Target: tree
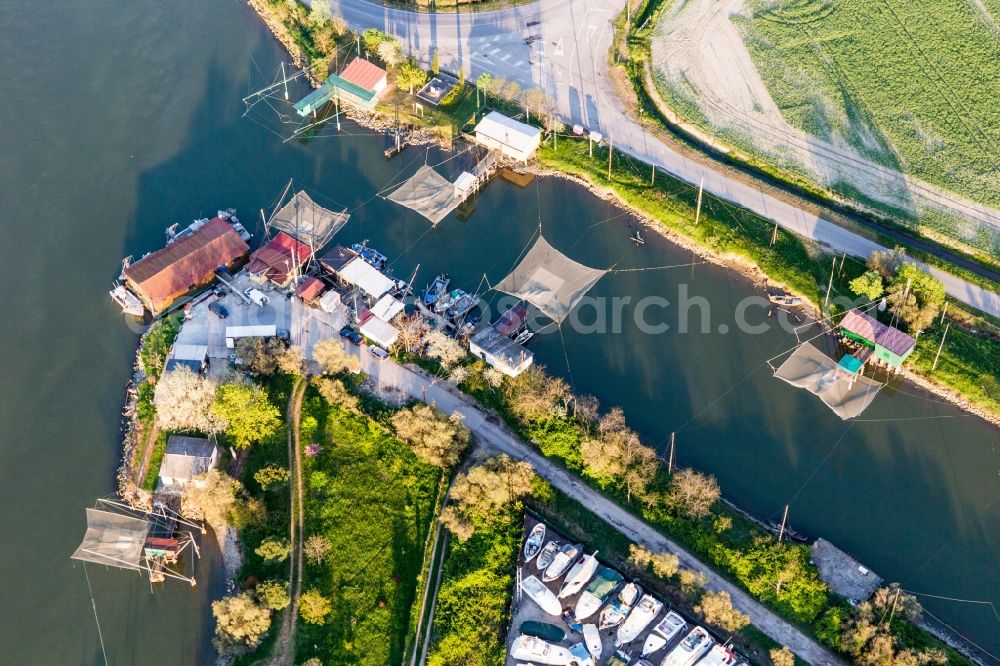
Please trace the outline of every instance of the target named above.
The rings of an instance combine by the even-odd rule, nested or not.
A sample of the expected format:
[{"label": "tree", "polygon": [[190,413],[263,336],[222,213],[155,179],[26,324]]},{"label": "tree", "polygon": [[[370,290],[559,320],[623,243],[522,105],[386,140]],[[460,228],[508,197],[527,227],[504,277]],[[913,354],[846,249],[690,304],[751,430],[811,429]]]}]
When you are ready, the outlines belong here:
[{"label": "tree", "polygon": [[432,53],[432,57],[431,70],[433,72],[434,76],[438,76],[440,73],[440,66],[438,50],[435,48]]},{"label": "tree", "polygon": [[236,501],[229,512],[229,521],[237,530],[241,530],[251,527],[257,527],[263,525],[267,519],[267,509],[265,503],[256,497],[251,496],[244,499]]},{"label": "tree", "polygon": [[[396,321],[396,325],[400,333],[399,339],[406,353],[413,353],[422,346],[427,335],[431,330],[426,320],[417,311],[412,314],[408,315],[401,315]],[[425,76],[422,70],[420,75]],[[416,85],[421,85],[423,80]]]},{"label": "tree", "polygon": [[342,372],[356,372],[360,370],[360,362],[358,358],[346,351],[340,341],[335,338],[328,338],[317,342],[313,349],[313,358],[320,366],[323,372],[327,374],[336,374]]},{"label": "tree", "polygon": [[707,575],[700,571],[689,569],[679,569],[679,581],[682,591],[689,596],[693,596],[707,584],[708,580]]},{"label": "tree", "polygon": [[488,73],[483,72],[476,80],[476,87],[485,95],[496,95],[496,89],[494,77]]},{"label": "tree", "polygon": [[285,374],[294,375],[302,373],[305,363],[305,358],[304,353],[301,347],[296,345],[290,345],[276,356],[276,362],[277,370]]},{"label": "tree", "polygon": [[904,321],[912,333],[918,334],[933,322],[945,300],[944,286],[940,281],[911,263],[904,263],[899,268],[889,287],[887,299],[890,305],[890,311]]},{"label": "tree", "polygon": [[880,299],[884,292],[883,276],[876,270],[869,270],[853,280],[848,284],[853,293],[859,296],[863,296],[870,301],[874,301]]},{"label": "tree", "polygon": [[246,337],[237,340],[235,350],[237,356],[242,358],[242,365],[252,372],[264,375],[272,375],[278,368],[278,358],[286,349],[285,343],[278,338]]},{"label": "tree", "polygon": [[880,615],[890,614],[895,618],[900,618],[912,623],[918,622],[921,618],[923,610],[915,596],[902,591],[898,583],[894,583],[888,586],[879,588],[872,596],[871,603],[876,613]]},{"label": "tree", "polygon": [[[396,73],[396,84],[398,88],[407,89],[411,95],[416,88],[422,87],[427,79],[427,74],[412,58],[403,62],[398,69]],[[415,312],[410,318],[420,318]]]},{"label": "tree", "polygon": [[794,666],[795,662],[795,657],[791,650],[786,646],[784,646],[779,649],[777,648],[770,650],[769,656],[773,666]]},{"label": "tree", "polygon": [[360,412],[360,399],[348,391],[345,385],[341,380],[327,377],[317,377],[312,380],[315,387],[323,399],[330,405],[355,413]]},{"label": "tree", "polygon": [[425,337],[426,347],[426,356],[437,359],[446,369],[450,369],[463,361],[466,357],[467,353],[465,349],[458,340],[447,336],[439,330],[433,330]]},{"label": "tree", "polygon": [[268,609],[257,604],[251,593],[247,591],[233,596],[225,597],[212,603],[212,613],[216,620],[215,638],[214,643],[219,653],[230,653],[244,649],[256,647],[271,625],[271,613]]},{"label": "tree", "polygon": [[513,103],[517,102],[521,94],[521,86],[516,80],[508,80],[503,83],[502,87],[499,91],[499,96],[506,101]]},{"label": "tree", "polygon": [[213,527],[218,528],[226,525],[237,502],[237,495],[244,489],[241,483],[233,479],[223,472],[213,469],[196,478],[186,488],[182,502],[182,510],[185,515],[202,520]]},{"label": "tree", "polygon": [[644,497],[657,472],[659,462],[654,450],[642,445],[637,435],[626,426],[623,410],[615,407],[598,422],[596,436],[585,439],[581,445],[581,455],[590,473],[595,476],[622,481],[626,487],[628,501],[635,494]]},{"label": "tree", "polygon": [[899,267],[903,262],[905,258],[905,254],[902,248],[897,247],[892,250],[873,251],[868,260],[868,267],[873,270],[877,271],[885,280],[891,280],[896,274]]},{"label": "tree", "polygon": [[153,402],[156,408],[157,422],[162,429],[174,431],[193,431],[205,433],[219,432],[225,429],[226,423],[211,411],[218,383],[206,377],[202,377],[185,367],[181,367],[162,376],[156,384]]},{"label": "tree", "polygon": [[402,51],[399,41],[394,37],[389,37],[380,44],[377,49],[378,57],[386,64],[387,68],[392,69],[396,67],[402,60]]},{"label": "tree", "polygon": [[484,380],[491,388],[496,389],[501,387],[504,381],[505,376],[503,372],[493,367],[484,369],[482,375]]},{"label": "tree", "polygon": [[263,490],[268,490],[273,487],[287,483],[290,477],[290,473],[287,468],[272,464],[264,467],[259,470],[254,474],[254,478]]},{"label": "tree", "polygon": [[398,436],[409,443],[415,454],[425,461],[447,470],[456,463],[469,445],[471,437],[467,428],[461,423],[459,418],[449,417],[429,405],[417,404],[410,408],[400,410],[392,418],[392,422]]},{"label": "tree", "polygon": [[318,534],[314,534],[307,538],[304,544],[303,549],[305,557],[310,564],[315,565],[321,564],[330,552],[332,548],[332,546],[327,538]]},{"label": "tree", "polygon": [[290,551],[290,546],[287,540],[272,538],[268,538],[263,540],[254,552],[263,559],[268,562],[283,562],[289,557]]},{"label": "tree", "polygon": [[524,421],[533,421],[564,416],[566,411],[565,404],[570,395],[569,388],[563,380],[548,376],[542,367],[533,365],[516,377],[505,382],[504,387],[508,405],[515,416]]},{"label": "tree", "polygon": [[389,36],[375,28],[368,28],[363,32],[361,37],[365,50],[368,54],[376,54],[380,45],[389,37]]},{"label": "tree", "polygon": [[503,454],[490,458],[466,472],[456,476],[449,494],[450,503],[442,513],[441,521],[455,536],[465,542],[472,534],[476,523],[486,522],[510,506],[532,493],[537,476],[529,462],[516,461]]},{"label": "tree", "polygon": [[547,115],[551,103],[543,91],[537,88],[530,88],[524,91],[523,98],[523,103],[529,119],[532,112],[539,118]]},{"label": "tree", "polygon": [[255,590],[256,597],[263,606],[271,610],[281,610],[285,608],[290,604],[290,600],[286,582],[274,580],[269,580],[258,584]]},{"label": "tree", "polygon": [[703,616],[706,622],[728,632],[736,632],[748,625],[750,621],[748,616],[734,609],[728,592],[722,591],[718,592],[706,592],[694,609]]},{"label": "tree", "polygon": [[721,492],[718,484],[714,476],[707,475],[685,468],[675,473],[671,481],[668,493],[668,503],[680,513],[692,519],[697,519],[708,515],[713,504],[719,499]]},{"label": "tree", "polygon": [[325,618],[331,612],[332,608],[330,601],[315,589],[311,589],[301,595],[299,599],[299,611],[300,615],[305,622],[317,625],[321,625],[325,624]]},{"label": "tree", "polygon": [[218,387],[215,401],[210,409],[212,413],[227,423],[226,435],[236,448],[245,448],[276,433],[281,425],[279,410],[271,403],[265,390],[258,385],[247,383],[228,383]]},{"label": "tree", "polygon": [[664,578],[669,578],[676,574],[679,568],[679,559],[676,555],[666,552],[655,553],[644,547],[637,544],[630,544],[629,549],[629,560],[638,567],[646,568],[650,568],[657,577]]}]

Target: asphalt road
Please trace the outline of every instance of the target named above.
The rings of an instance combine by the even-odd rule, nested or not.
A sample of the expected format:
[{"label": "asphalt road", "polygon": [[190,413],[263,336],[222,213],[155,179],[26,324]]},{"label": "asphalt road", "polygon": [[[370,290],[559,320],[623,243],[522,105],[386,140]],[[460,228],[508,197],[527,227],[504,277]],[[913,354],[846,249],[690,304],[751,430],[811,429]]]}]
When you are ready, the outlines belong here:
[{"label": "asphalt road", "polygon": [[491,452],[504,453],[516,459],[529,461],[539,475],[580,503],[632,541],[659,552],[666,551],[676,554],[682,566],[703,572],[708,578],[707,590],[729,592],[735,608],[749,616],[753,625],[779,643],[786,645],[802,659],[812,664],[823,665],[842,663],[828,651],[789,623],[756,601],[751,596],[722,577],[677,544],[620,506],[586,485],[576,477],[538,453],[525,444],[499,419],[484,412],[477,403],[447,382],[436,378],[413,366],[401,366],[389,358],[381,362],[362,348],[347,344],[348,349],[360,356],[363,371],[368,374],[375,390],[383,399],[399,403],[414,400],[430,403],[447,414],[459,413],[475,437],[476,445]]},{"label": "asphalt road", "polygon": [[[405,49],[428,66],[436,47],[442,69],[456,72],[461,64],[469,81],[485,72],[517,81],[523,86],[539,86],[553,99],[565,123],[580,123],[613,139],[615,147],[694,185],[703,182],[705,190],[766,217],[786,229],[821,244],[833,252],[865,258],[881,246],[850,231],[681,155],[629,118],[606,73],[606,57],[613,38],[612,20],[624,6],[624,0],[543,0],[529,5],[487,12],[445,13],[416,13],[359,0],[328,0],[334,12],[341,14],[353,29],[375,27],[400,37]],[[949,296],[995,316],[1000,316],[1000,296],[936,268],[923,266],[942,281]]]}]

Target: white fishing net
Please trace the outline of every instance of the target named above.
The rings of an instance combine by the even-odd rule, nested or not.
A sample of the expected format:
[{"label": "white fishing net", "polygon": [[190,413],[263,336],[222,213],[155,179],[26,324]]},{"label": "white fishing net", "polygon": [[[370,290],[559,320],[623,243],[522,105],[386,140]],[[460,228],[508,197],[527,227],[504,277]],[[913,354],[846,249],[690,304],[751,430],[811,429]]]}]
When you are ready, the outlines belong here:
[{"label": "white fishing net", "polygon": [[143,519],[87,508],[87,530],[82,542],[70,558],[116,567],[131,569],[143,569],[140,564],[146,537],[150,530],[151,523]]},{"label": "white fishing net", "polygon": [[391,201],[412,209],[436,225],[462,202],[464,195],[455,185],[436,172],[432,167],[425,165],[387,197]]},{"label": "white fishing net", "polygon": [[849,419],[860,415],[871,403],[883,385],[858,374],[852,379],[839,370],[836,362],[814,346],[803,342],[775,372],[775,376],[794,386],[805,389],[816,395],[842,419]]},{"label": "white fishing net", "polygon": [[325,245],[347,222],[350,216],[345,212],[334,212],[316,204],[305,191],[299,191],[271,219],[270,225],[285,232],[316,250]]}]

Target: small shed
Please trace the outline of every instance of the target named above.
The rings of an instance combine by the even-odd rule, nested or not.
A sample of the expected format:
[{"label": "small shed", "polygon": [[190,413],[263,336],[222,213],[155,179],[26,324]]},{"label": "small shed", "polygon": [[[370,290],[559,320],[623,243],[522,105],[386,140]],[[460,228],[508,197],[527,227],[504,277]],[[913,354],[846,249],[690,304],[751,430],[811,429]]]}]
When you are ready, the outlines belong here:
[{"label": "small shed", "polygon": [[204,438],[175,435],[169,438],[164,456],[160,467],[159,478],[163,487],[177,490],[181,490],[190,484],[198,486],[202,482],[193,480],[199,476],[214,468],[218,462],[219,455],[217,446],[209,440]]},{"label": "small shed", "polygon": [[532,156],[539,146],[541,141],[541,130],[494,111],[486,115],[475,127],[475,136],[476,142],[491,149],[497,150],[514,159],[525,162]]},{"label": "small shed", "polygon": [[322,295],[319,302],[320,307],[324,312],[331,313],[335,312],[342,304],[341,294],[332,288]]},{"label": "small shed", "polygon": [[476,178],[470,173],[466,171],[463,171],[454,182],[455,191],[459,194],[466,195],[472,191],[476,184]]},{"label": "small shed", "polygon": [[246,268],[249,273],[269,279],[277,285],[283,287],[287,286],[298,271],[310,258],[312,253],[311,247],[280,230],[268,243],[253,252]]},{"label": "small shed", "polygon": [[305,278],[294,293],[306,303],[312,303],[318,298],[325,288],[325,284],[320,279],[310,276]]},{"label": "small shed", "polygon": [[509,376],[516,377],[533,364],[533,353],[522,345],[507,337],[491,326],[476,333],[470,340],[470,352],[491,366]]},{"label": "small shed", "polygon": [[850,339],[860,344],[874,349],[875,357],[890,367],[898,370],[902,364],[914,350],[916,342],[914,338],[894,327],[883,324],[876,319],[858,310],[851,310],[844,317],[839,325],[840,332]]},{"label": "small shed", "polygon": [[358,256],[345,265],[338,273],[339,277],[348,284],[356,286],[372,298],[379,298],[394,288],[395,283]]},{"label": "small shed", "polygon": [[362,335],[387,350],[395,343],[399,336],[399,330],[376,316],[370,316],[360,327],[360,331]]},{"label": "small shed", "polygon": [[400,301],[392,296],[387,294],[382,297],[371,309],[372,315],[381,319],[386,322],[391,322],[394,317],[404,310],[404,304]]},{"label": "small shed", "polygon": [[333,276],[335,276],[349,263],[359,255],[355,250],[340,245],[336,245],[319,258],[320,265],[325,272]]}]

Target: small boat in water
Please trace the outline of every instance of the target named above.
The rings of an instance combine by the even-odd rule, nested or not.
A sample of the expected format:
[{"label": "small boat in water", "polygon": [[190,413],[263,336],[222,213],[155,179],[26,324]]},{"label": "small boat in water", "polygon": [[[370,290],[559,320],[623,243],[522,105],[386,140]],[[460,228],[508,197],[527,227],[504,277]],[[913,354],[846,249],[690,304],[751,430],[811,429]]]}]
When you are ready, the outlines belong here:
[{"label": "small boat in water", "polygon": [[630,238],[631,241],[638,246],[644,245],[645,241],[640,231],[642,230],[636,229],[635,233]]},{"label": "small boat in water", "polygon": [[551,562],[545,570],[542,577],[542,581],[547,582],[553,581],[566,573],[576,560],[582,551],[582,544],[567,544],[562,546]]},{"label": "small boat in water", "polygon": [[532,663],[539,664],[564,665],[574,661],[574,655],[566,648],[552,644],[533,636],[520,635],[513,643],[510,650],[511,657]]},{"label": "small boat in water", "polygon": [[607,567],[600,569],[596,576],[589,584],[577,602],[574,612],[575,617],[580,621],[593,615],[608,599],[624,578],[616,571]]},{"label": "small boat in water", "polygon": [[137,317],[143,317],[145,309],[140,299],[122,284],[116,283],[114,287],[109,293],[112,298],[121,308],[123,313]]},{"label": "small boat in water", "polygon": [[662,609],[663,603],[655,599],[652,595],[646,594],[642,598],[619,628],[615,640],[615,645],[620,647],[629,643],[636,639],[640,634],[655,618]]},{"label": "small boat in water", "polygon": [[665,647],[668,643],[681,634],[687,627],[686,622],[675,611],[670,611],[653,629],[646,639],[642,649],[641,656],[645,657]]},{"label": "small boat in water", "polygon": [[642,587],[633,581],[625,585],[618,594],[615,600],[603,609],[600,615],[599,628],[603,630],[617,626],[625,620],[643,593]]},{"label": "small boat in water", "polygon": [[546,526],[542,523],[538,523],[533,528],[525,542],[523,550],[524,556],[524,560],[526,564],[532,560],[540,551],[545,538]]},{"label": "small boat in water", "polygon": [[368,246],[369,241],[366,239],[361,242],[352,244],[351,249],[358,253],[366,263],[381,271],[384,268],[388,261],[385,255]]},{"label": "small boat in water", "polygon": [[446,315],[452,319],[458,319],[464,316],[476,306],[480,300],[478,296],[466,292],[460,289],[455,289],[450,296],[450,303],[447,309]]},{"label": "small boat in water", "polygon": [[588,652],[592,655],[595,660],[599,660],[603,650],[603,645],[597,625],[591,623],[583,625],[583,632],[584,639]]},{"label": "small boat in water", "polygon": [[574,565],[570,570],[558,593],[558,598],[563,599],[570,597],[577,593],[590,581],[597,569],[598,564],[595,553],[591,555],[583,555]]},{"label": "small boat in water", "polygon": [[715,641],[704,628],[697,626],[661,661],[661,666],[692,666],[707,653]]},{"label": "small boat in water", "polygon": [[781,524],[773,521],[769,521],[768,525],[771,531],[776,535],[781,535],[797,542],[807,543],[809,538],[794,530],[787,522],[782,535]]},{"label": "small boat in water", "polygon": [[450,284],[450,279],[448,274],[444,273],[437,276],[431,284],[426,288],[423,298],[424,305],[430,306],[434,305],[442,296],[448,293],[448,288]]},{"label": "small boat in water", "polygon": [[561,544],[553,539],[546,544],[541,550],[536,561],[536,568],[543,572],[550,564],[558,551],[559,551]]},{"label": "small boat in water", "polygon": [[525,594],[535,602],[544,611],[550,615],[559,616],[562,610],[556,595],[535,576],[530,576],[523,579],[521,583],[521,587]]},{"label": "small boat in water", "polygon": [[550,642],[557,643],[565,639],[566,632],[556,625],[537,621],[524,621],[520,626],[520,633],[525,635],[534,636]]}]

